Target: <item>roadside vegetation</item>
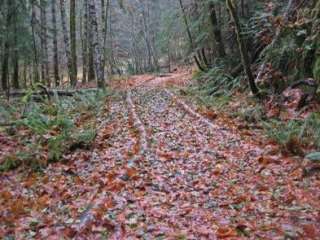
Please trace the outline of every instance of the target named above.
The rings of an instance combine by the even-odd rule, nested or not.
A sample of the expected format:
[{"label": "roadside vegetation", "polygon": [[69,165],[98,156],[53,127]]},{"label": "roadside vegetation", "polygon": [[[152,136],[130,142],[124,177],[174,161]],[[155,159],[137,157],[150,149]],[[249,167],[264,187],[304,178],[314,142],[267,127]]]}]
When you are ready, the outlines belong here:
[{"label": "roadside vegetation", "polygon": [[57,93],[49,98],[45,95],[34,95],[32,89],[24,97],[12,100],[9,105],[3,100],[0,108],[1,130],[1,135],[4,134],[9,137],[8,147],[10,151],[7,153],[2,153],[3,157],[0,163],[0,170],[3,171],[15,169],[20,166],[27,167],[34,169],[40,169],[46,167],[50,162],[64,161],[63,155],[79,149],[90,149],[95,139],[98,126],[98,119],[103,107],[106,103],[106,99],[109,94],[102,91],[85,91],[77,93],[69,97],[60,97]]}]

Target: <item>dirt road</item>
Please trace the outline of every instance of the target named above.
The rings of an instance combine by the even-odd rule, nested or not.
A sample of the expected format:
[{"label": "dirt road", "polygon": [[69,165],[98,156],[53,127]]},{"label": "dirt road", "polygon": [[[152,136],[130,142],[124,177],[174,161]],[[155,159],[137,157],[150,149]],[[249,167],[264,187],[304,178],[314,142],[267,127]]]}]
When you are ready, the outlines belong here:
[{"label": "dirt road", "polygon": [[[122,92],[107,103],[105,113],[101,119],[101,126],[93,152],[82,151],[75,153],[67,164],[53,164],[42,174],[14,177],[9,174],[2,176],[0,185],[2,199],[16,199],[15,204],[2,200],[0,232],[0,236],[16,235],[16,239],[83,239],[286,239],[317,239],[320,235],[320,190],[311,179],[301,179],[294,170],[297,166],[291,158],[280,158],[276,156],[263,156],[264,149],[253,141],[248,142],[238,133],[199,114],[191,103],[162,86],[155,84],[144,84]],[[16,192],[20,188],[18,196],[11,196],[12,192]]]}]

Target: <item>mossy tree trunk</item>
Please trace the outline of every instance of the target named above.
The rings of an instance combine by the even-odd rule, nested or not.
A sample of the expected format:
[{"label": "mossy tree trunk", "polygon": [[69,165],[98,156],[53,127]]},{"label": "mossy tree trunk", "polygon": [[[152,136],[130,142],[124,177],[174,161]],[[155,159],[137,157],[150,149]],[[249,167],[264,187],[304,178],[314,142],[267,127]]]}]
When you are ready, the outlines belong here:
[{"label": "mossy tree trunk", "polygon": [[313,71],[313,75],[314,79],[318,82],[320,82],[320,0],[318,0],[313,11],[313,27],[312,31],[315,36],[314,45],[315,51],[314,62]]},{"label": "mossy tree trunk", "polygon": [[214,37],[215,39],[219,54],[219,57],[223,58],[226,56],[225,47],[222,38],[221,30],[219,26],[218,25],[218,21],[216,11],[216,7],[214,3],[210,3],[209,5],[210,15],[211,25],[212,23]]},{"label": "mossy tree trunk", "polygon": [[238,16],[232,0],[226,0],[227,7],[231,17],[233,20],[235,27],[235,31],[237,36],[237,40],[241,56],[241,60],[243,65],[243,67],[247,76],[249,85],[252,92],[255,96],[259,96],[259,90],[256,85],[255,82],[254,78],[250,65],[249,57],[244,40],[241,35],[241,28]]}]

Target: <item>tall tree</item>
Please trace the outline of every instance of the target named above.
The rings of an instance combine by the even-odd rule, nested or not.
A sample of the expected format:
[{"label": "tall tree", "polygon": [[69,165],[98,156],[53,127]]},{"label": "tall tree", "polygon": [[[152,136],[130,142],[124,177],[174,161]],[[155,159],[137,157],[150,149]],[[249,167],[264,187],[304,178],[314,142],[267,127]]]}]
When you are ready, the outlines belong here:
[{"label": "tall tree", "polygon": [[52,23],[52,32],[53,54],[53,64],[54,76],[55,86],[59,86],[60,85],[59,66],[59,62],[58,43],[57,29],[56,10],[56,0],[51,0],[51,5]]},{"label": "tall tree", "polygon": [[20,88],[19,79],[19,55],[18,36],[18,13],[19,15],[18,8],[16,0],[12,1],[14,5],[13,14],[13,35],[14,33],[13,40],[13,58],[12,56],[13,64],[13,69],[14,67],[13,73],[12,84],[13,88],[18,89]]},{"label": "tall tree", "polygon": [[7,0],[6,3],[7,8],[6,21],[6,30],[4,47],[3,52],[4,52],[3,56],[2,67],[2,74],[1,78],[2,88],[3,90],[7,90],[9,86],[8,82],[9,76],[9,65],[10,45],[10,29],[12,24],[12,20],[13,14],[12,14],[14,3],[12,0]]},{"label": "tall tree", "polygon": [[219,57],[223,57],[222,58],[226,56],[225,47],[222,38],[221,29],[220,29],[217,17],[216,11],[216,7],[214,3],[212,2],[209,3],[210,17],[211,23],[213,28],[213,32],[216,43],[218,49],[219,55]]},{"label": "tall tree", "polygon": [[43,83],[50,87],[51,81],[50,83],[49,68],[48,49],[48,43],[47,24],[47,9],[46,11],[47,6],[47,2],[44,0],[40,0],[40,19],[41,23],[40,28],[41,50],[41,78]]},{"label": "tall tree", "polygon": [[31,9],[32,13],[31,20],[32,38],[33,52],[33,81],[35,82],[39,82],[40,78],[39,75],[39,71],[38,66],[39,68],[39,62],[37,44],[36,34],[37,30],[37,21],[38,23],[36,12],[36,4],[37,4],[35,0],[32,0],[31,3]]},{"label": "tall tree", "polygon": [[87,81],[88,57],[88,12],[88,5],[86,0],[84,0],[81,14],[80,25],[80,35],[81,39],[82,55],[82,82],[84,85]]},{"label": "tall tree", "polygon": [[60,0],[60,5],[61,19],[62,31],[64,40],[65,52],[67,60],[68,70],[70,81],[71,85],[74,85],[76,82],[76,76],[74,70],[72,58],[70,48],[70,43],[69,36],[67,28],[66,19],[66,11],[65,0]]},{"label": "tall tree", "polygon": [[94,51],[94,57],[95,71],[97,79],[97,83],[99,88],[105,88],[105,81],[102,50],[101,39],[100,40],[98,21],[97,19],[96,2],[95,0],[90,0],[89,3],[89,12],[90,24],[92,39],[92,48]]},{"label": "tall tree", "polygon": [[72,71],[75,76],[76,76],[75,80],[74,77],[72,82],[71,80],[71,85],[74,86],[76,85],[77,74],[77,46],[76,41],[77,43],[76,36],[76,1],[74,0],[70,0],[70,32],[71,48],[72,66]]},{"label": "tall tree", "polygon": [[230,15],[233,20],[235,27],[236,34],[240,52],[242,64],[247,76],[250,88],[253,94],[257,96],[259,95],[259,90],[256,85],[254,77],[250,66],[250,62],[248,53],[245,42],[244,41],[241,35],[241,30],[240,21],[237,15],[236,9],[231,0],[226,0],[226,2]]}]

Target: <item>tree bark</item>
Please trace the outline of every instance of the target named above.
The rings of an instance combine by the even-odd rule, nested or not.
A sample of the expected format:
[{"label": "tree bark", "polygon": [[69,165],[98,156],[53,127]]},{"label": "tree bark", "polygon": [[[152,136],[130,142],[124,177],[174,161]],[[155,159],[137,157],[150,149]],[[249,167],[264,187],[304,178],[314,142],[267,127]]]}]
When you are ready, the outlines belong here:
[{"label": "tree bark", "polygon": [[[190,45],[190,47],[192,50],[193,52],[195,49],[195,45],[193,40],[191,30],[188,21],[187,17],[183,4],[182,0],[179,0],[179,3],[182,13],[183,20],[185,25],[189,41]],[[205,69],[201,64],[200,60],[198,59],[196,55],[193,56],[195,57],[193,57],[197,66],[199,70],[204,71],[205,71]]]},{"label": "tree bark", "polygon": [[110,0],[107,0],[105,10],[102,24],[104,24],[103,33],[103,65],[105,68],[107,61],[107,40],[108,26],[108,22],[110,6]]},{"label": "tree bark", "polygon": [[35,0],[32,0],[31,3],[32,12],[31,21],[32,35],[33,53],[33,81],[37,83],[38,83],[40,79],[39,74],[39,68],[38,70],[39,64],[38,51],[37,47],[36,32],[37,21],[36,10],[36,5]]},{"label": "tree bark", "polygon": [[43,84],[46,84],[49,88],[51,83],[50,81],[49,72],[48,47],[48,39],[47,41],[48,36],[47,31],[47,15],[46,10],[47,4],[45,0],[40,0],[40,16],[41,24],[40,28],[41,48],[41,77]]},{"label": "tree bark", "polygon": [[65,4],[65,0],[60,0],[60,1],[61,21],[63,34],[65,48],[65,52],[67,60],[68,67],[68,71],[71,85],[75,84],[76,82],[76,77],[73,66],[72,58],[70,50],[70,42],[69,38],[68,33],[66,22],[66,15]]},{"label": "tree bark", "polygon": [[214,37],[215,39],[219,54],[219,57],[223,58],[226,56],[225,47],[223,43],[221,31],[220,27],[218,26],[218,22],[216,12],[216,8],[214,3],[210,3],[209,5],[210,15],[211,25],[212,23]]},{"label": "tree bark", "polygon": [[10,38],[9,34],[12,22],[12,18],[13,2],[12,0],[7,0],[7,7],[6,26],[6,31],[4,47],[3,52],[4,50],[2,65],[2,74],[1,78],[2,88],[4,91],[8,89],[9,85],[8,83],[9,73],[9,66],[10,46]]},{"label": "tree bark", "polygon": [[87,0],[84,0],[83,3],[83,10],[81,20],[81,25],[80,30],[82,42],[82,61],[83,65],[82,70],[82,82],[84,85],[87,81],[88,57],[88,7]]},{"label": "tree bark", "polygon": [[89,12],[90,24],[92,39],[92,48],[94,51],[94,56],[95,72],[97,79],[97,83],[98,87],[104,89],[105,87],[104,71],[103,60],[102,52],[101,41],[99,34],[99,28],[97,19],[96,4],[95,0],[91,0],[90,2],[89,0]]},{"label": "tree bark", "polygon": [[53,46],[53,64],[54,76],[55,86],[59,86],[60,85],[59,66],[58,40],[57,34],[57,30],[56,11],[56,0],[51,0],[52,22],[52,30],[53,38],[52,36]]},{"label": "tree bark", "polygon": [[17,18],[18,14],[16,10],[18,6],[14,6],[13,17],[14,38],[13,60],[13,66],[14,68],[13,73],[12,84],[13,88],[18,89],[20,88],[19,79],[19,54],[18,43],[18,39]]},{"label": "tree bark", "polygon": [[76,4],[75,0],[70,0],[70,31],[71,49],[72,67],[72,71],[75,76],[73,79],[73,81],[71,83],[72,86],[75,86],[77,82],[77,54],[76,35]]},{"label": "tree bark", "polygon": [[232,0],[226,0],[226,2],[231,18],[232,18],[235,25],[235,30],[237,37],[238,44],[241,56],[241,60],[247,76],[250,88],[252,92],[255,96],[259,96],[259,90],[256,85],[255,82],[251,69],[250,64],[248,52],[246,48],[246,45],[241,35],[241,28],[239,20],[234,6],[232,2]]}]

